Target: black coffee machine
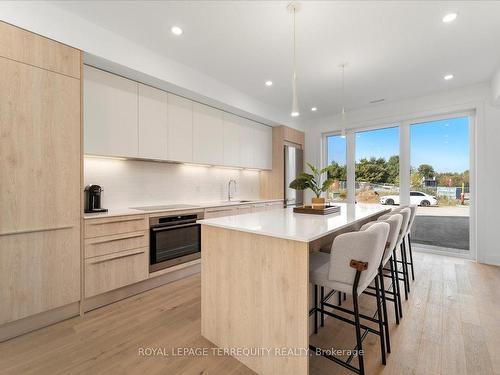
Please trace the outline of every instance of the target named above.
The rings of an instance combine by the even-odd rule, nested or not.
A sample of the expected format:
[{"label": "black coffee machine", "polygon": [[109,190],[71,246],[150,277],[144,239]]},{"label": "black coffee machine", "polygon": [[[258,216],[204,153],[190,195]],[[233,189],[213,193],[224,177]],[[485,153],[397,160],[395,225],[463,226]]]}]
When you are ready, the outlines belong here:
[{"label": "black coffee machine", "polygon": [[103,190],[99,185],[87,185],[85,188],[85,192],[84,213],[88,213],[107,212],[108,210],[101,207],[101,194]]}]

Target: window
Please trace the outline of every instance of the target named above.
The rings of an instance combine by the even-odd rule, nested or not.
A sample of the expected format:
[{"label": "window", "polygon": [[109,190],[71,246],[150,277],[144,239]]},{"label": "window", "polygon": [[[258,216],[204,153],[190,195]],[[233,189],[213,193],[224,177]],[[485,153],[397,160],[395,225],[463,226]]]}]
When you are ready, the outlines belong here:
[{"label": "window", "polygon": [[418,123],[410,123],[410,183],[412,191],[410,193],[410,203],[418,205],[415,222],[415,229],[412,235],[412,241],[430,249],[435,248],[455,252],[468,252],[470,247],[469,194],[470,139],[469,134],[469,116],[453,117]]},{"label": "window", "polygon": [[332,166],[328,176],[334,179],[334,183],[327,192],[327,199],[330,201],[343,201],[347,199],[347,190],[346,186],[347,172],[346,162],[347,146],[346,138],[338,135],[327,136],[327,165]]},{"label": "window", "polygon": [[395,203],[399,201],[399,127],[386,128],[359,132],[355,133],[355,150],[356,202],[361,203],[365,203],[378,204],[386,201]]}]

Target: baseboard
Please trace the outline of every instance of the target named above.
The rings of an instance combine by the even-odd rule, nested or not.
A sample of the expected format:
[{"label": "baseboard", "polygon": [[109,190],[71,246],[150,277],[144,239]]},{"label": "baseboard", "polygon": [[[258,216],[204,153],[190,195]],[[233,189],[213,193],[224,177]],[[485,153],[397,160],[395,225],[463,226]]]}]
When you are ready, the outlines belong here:
[{"label": "baseboard", "polygon": [[79,315],[80,303],[75,301],[74,303],[24,318],[4,324],[0,328],[0,342],[2,342],[21,335],[53,324]]},{"label": "baseboard", "polygon": [[201,269],[201,264],[198,262],[191,266],[187,267],[155,277],[130,285],[105,293],[85,299],[83,303],[83,311],[87,312],[95,309],[118,301],[146,291],[189,276],[200,273]]}]

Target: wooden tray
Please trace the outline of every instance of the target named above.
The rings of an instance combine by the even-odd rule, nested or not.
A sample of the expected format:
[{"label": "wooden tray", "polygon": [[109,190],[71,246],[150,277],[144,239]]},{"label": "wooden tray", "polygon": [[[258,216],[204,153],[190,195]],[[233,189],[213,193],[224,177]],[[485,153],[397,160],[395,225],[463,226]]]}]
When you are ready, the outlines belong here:
[{"label": "wooden tray", "polygon": [[327,206],[326,206],[322,209],[314,209],[310,206],[294,207],[293,210],[296,213],[311,214],[322,215],[326,215],[340,212],[340,206],[331,205]]}]

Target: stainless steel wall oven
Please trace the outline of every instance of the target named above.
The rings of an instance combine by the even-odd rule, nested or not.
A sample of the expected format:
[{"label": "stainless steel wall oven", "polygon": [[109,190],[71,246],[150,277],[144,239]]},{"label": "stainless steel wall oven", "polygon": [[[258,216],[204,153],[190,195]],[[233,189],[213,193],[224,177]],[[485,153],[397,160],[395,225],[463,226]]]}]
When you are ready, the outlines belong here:
[{"label": "stainless steel wall oven", "polygon": [[156,217],[150,218],[150,260],[149,273],[153,272],[179,264],[187,262],[201,257],[201,226],[195,222],[203,217],[203,212],[196,213]]}]

